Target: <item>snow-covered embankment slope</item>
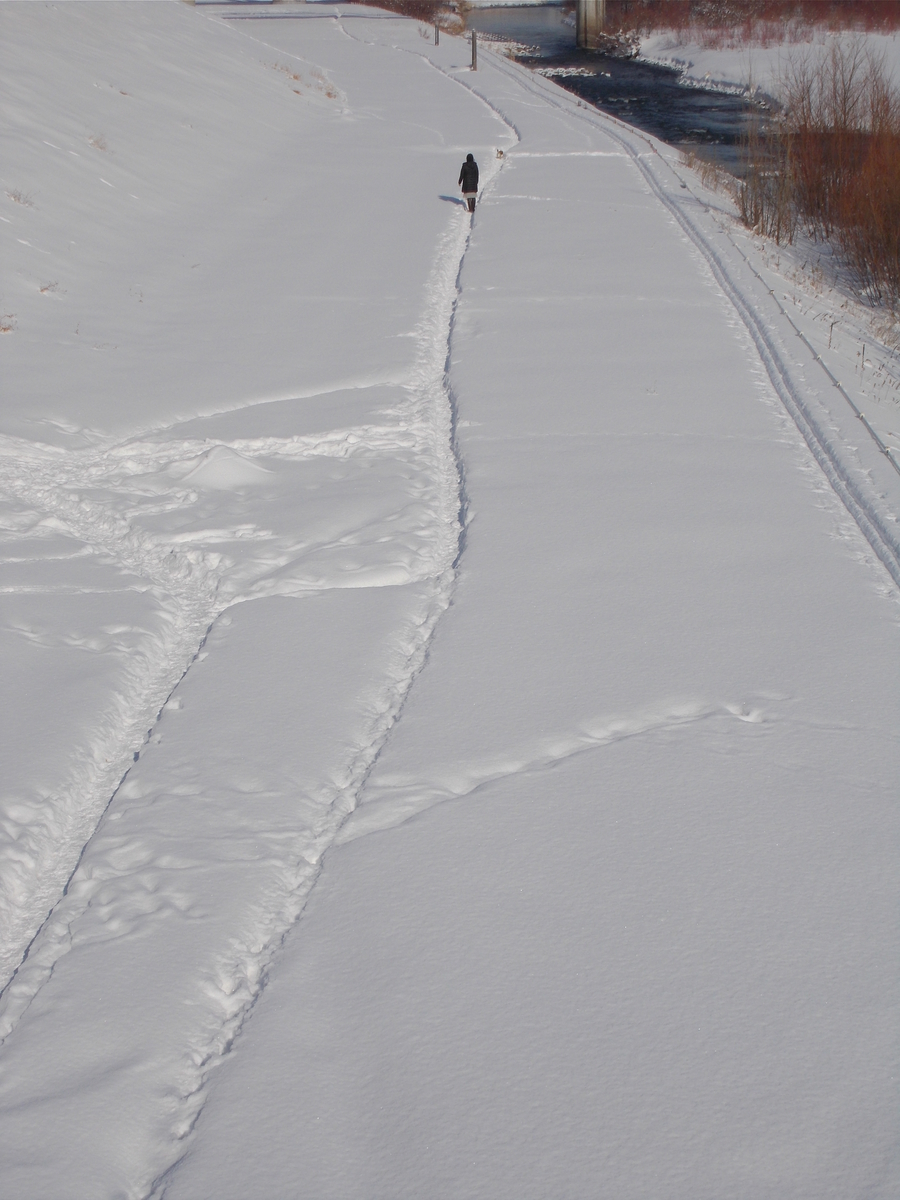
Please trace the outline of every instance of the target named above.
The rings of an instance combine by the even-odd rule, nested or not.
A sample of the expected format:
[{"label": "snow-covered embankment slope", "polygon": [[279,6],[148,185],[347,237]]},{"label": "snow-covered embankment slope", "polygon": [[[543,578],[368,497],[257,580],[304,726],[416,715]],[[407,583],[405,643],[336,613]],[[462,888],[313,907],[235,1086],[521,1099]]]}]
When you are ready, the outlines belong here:
[{"label": "snow-covered embankment slope", "polygon": [[442,201],[466,149],[489,153],[511,135],[485,105],[414,57],[365,48],[320,11],[278,47],[181,5],[6,5],[0,15],[15,134],[5,168],[4,301],[16,318],[7,338],[2,456],[6,573],[3,661],[7,709],[2,833],[4,950],[2,1130],[3,1184],[21,1196],[144,1196],[176,1157],[201,1100],[204,1075],[229,1044],[256,992],[269,954],[298,912],[319,862],[394,718],[448,595],[449,570],[458,550],[458,483],[443,376],[454,284],[469,225],[458,203]]}]

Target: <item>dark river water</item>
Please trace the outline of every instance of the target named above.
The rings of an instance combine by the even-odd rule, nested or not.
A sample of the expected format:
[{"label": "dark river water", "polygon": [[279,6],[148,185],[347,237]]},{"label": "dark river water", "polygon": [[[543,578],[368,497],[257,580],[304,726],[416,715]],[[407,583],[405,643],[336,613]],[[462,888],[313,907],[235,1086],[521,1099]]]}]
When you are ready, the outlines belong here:
[{"label": "dark river water", "polygon": [[544,5],[477,9],[470,12],[466,25],[482,34],[509,39],[529,48],[530,53],[519,55],[519,61],[536,68],[580,68],[591,73],[555,77],[555,81],[601,109],[648,132],[669,144],[693,151],[732,172],[740,174],[740,138],[750,117],[745,97],[681,84],[677,70],[577,49],[570,8]]}]

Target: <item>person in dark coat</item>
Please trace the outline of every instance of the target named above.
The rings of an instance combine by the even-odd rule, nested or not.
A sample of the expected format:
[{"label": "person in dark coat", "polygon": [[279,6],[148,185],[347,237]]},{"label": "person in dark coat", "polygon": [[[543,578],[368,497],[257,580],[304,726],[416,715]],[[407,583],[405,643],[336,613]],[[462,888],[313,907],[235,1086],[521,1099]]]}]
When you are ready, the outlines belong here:
[{"label": "person in dark coat", "polygon": [[474,212],[479,180],[479,168],[470,152],[462,166],[458,181],[470,213]]}]

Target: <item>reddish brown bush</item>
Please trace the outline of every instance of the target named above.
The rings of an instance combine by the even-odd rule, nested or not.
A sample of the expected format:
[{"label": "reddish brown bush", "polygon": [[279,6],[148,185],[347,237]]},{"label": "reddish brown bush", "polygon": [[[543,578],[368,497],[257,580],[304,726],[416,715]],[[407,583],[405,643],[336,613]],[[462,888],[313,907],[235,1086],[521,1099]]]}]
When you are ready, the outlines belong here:
[{"label": "reddish brown bush", "polygon": [[900,130],[871,137],[863,164],[858,173],[850,180],[841,198],[838,233],[840,243],[861,292],[873,301],[896,309],[900,304]]},{"label": "reddish brown bush", "polygon": [[753,124],[745,142],[746,174],[739,201],[744,223],[777,240],[790,240],[800,224],[814,237],[834,239],[842,249],[859,292],[874,302],[900,306],[900,96],[892,85],[883,60],[873,53],[862,38],[849,42],[835,40],[825,52],[792,58],[782,77],[780,91],[785,110],[775,129],[763,134]]}]

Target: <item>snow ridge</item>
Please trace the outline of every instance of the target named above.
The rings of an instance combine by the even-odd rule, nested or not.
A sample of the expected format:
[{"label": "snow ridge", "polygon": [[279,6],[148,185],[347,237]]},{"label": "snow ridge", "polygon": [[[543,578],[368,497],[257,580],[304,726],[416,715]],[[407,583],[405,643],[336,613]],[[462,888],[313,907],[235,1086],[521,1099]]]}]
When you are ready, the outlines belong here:
[{"label": "snow ridge", "polygon": [[443,235],[427,288],[428,302],[417,330],[419,345],[418,359],[407,387],[412,418],[410,425],[431,460],[441,519],[432,528],[433,574],[411,621],[398,639],[396,666],[375,703],[368,734],[319,820],[293,844],[293,860],[283,862],[277,886],[251,918],[252,933],[236,938],[205,986],[210,1006],[203,1026],[184,1056],[171,1125],[173,1157],[140,1194],[157,1198],[165,1194],[167,1178],[186,1150],[184,1139],[190,1134],[202,1109],[208,1075],[226,1057],[266,984],[269,964],[302,912],[321,870],[323,858],[358,803],[360,793],[402,709],[412,683],[423,668],[435,627],[451,601],[460,546],[460,476],[452,439],[452,414],[446,374],[449,338],[461,260],[468,245],[470,222],[459,214]]},{"label": "snow ridge", "polygon": [[468,797],[495,783],[513,776],[548,770],[571,758],[627,740],[675,730],[717,718],[735,719],[758,726],[772,719],[759,705],[743,703],[717,704],[682,701],[648,711],[641,711],[585,722],[578,729],[560,733],[518,755],[507,753],[494,759],[456,765],[452,773],[423,780],[398,776],[382,777],[378,789],[368,789],[365,802],[343,826],[336,840],[341,844],[400,825],[419,813],[443,802]]},{"label": "snow ridge", "polygon": [[[233,602],[276,594],[299,596],[342,586],[393,586],[434,579],[456,558],[455,516],[445,499],[453,490],[453,462],[445,462],[440,447],[450,433],[434,425],[431,383],[440,367],[421,356],[406,387],[409,400],[393,423],[331,430],[309,436],[245,438],[216,442],[201,439],[131,440],[71,452],[10,437],[0,439],[0,493],[26,507],[34,524],[80,542],[85,552],[112,562],[129,579],[126,590],[150,591],[159,608],[158,631],[125,656],[118,688],[92,742],[80,751],[60,792],[47,800],[38,820],[30,809],[12,829],[13,815],[6,817],[7,840],[0,842],[0,911],[3,915],[0,960],[3,980],[9,979],[46,916],[65,889],[85,845],[171,693],[195,657],[213,620]],[[265,482],[272,466],[325,459],[375,458],[386,453],[409,456],[431,480],[405,515],[406,536],[402,553],[391,545],[389,562],[371,545],[362,567],[350,574],[328,566],[329,558],[359,551],[352,539],[293,541],[255,522],[224,528],[160,529],[160,519],[187,509],[203,488],[227,481]],[[439,331],[422,328],[419,339],[429,344]],[[286,576],[278,569],[285,562],[302,565]],[[155,520],[152,532],[140,525]]]},{"label": "snow ridge", "polygon": [[0,846],[0,926],[0,978],[6,979],[18,964],[45,915],[66,887],[83,848],[169,694],[190,665],[214,614],[217,583],[206,554],[197,550],[180,551],[156,544],[110,507],[75,490],[93,486],[94,451],[85,459],[13,438],[0,438],[0,493],[31,508],[42,520],[140,579],[139,587],[152,591],[162,611],[158,636],[144,639],[138,649],[126,657],[124,677],[91,744],[79,750],[61,794],[45,804],[39,821],[30,813]]}]

